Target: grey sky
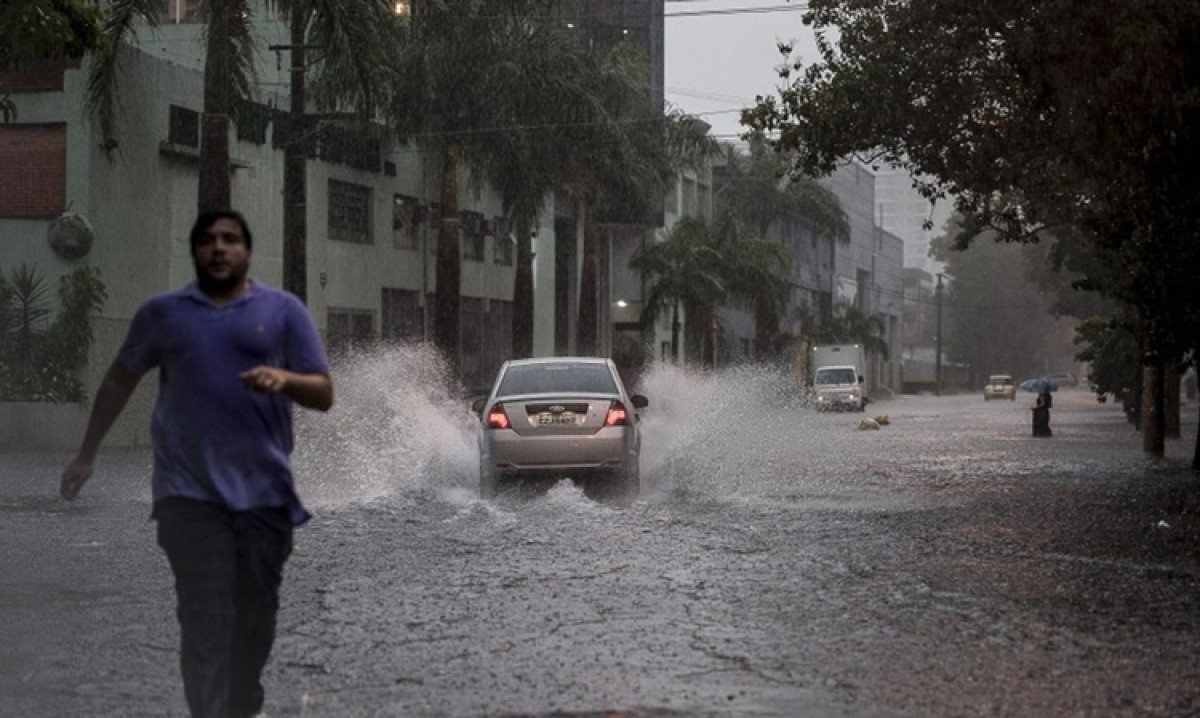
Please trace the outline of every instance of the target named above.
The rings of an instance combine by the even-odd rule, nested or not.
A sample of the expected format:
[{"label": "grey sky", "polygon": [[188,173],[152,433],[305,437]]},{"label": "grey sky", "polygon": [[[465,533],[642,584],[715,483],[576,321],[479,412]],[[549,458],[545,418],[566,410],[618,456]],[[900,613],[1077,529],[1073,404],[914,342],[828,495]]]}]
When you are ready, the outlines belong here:
[{"label": "grey sky", "polygon": [[[732,139],[741,129],[736,108],[752,104],[756,94],[772,94],[779,81],[775,70],[781,59],[776,47],[778,41],[791,42],[805,60],[812,61],[816,55],[811,32],[802,21],[804,3],[781,0],[670,0],[666,3],[665,36],[666,100],[690,113],[724,112],[720,114],[701,114],[712,126],[712,133],[723,139]],[[743,8],[775,9],[759,13],[671,16],[676,13],[704,12]]]}]

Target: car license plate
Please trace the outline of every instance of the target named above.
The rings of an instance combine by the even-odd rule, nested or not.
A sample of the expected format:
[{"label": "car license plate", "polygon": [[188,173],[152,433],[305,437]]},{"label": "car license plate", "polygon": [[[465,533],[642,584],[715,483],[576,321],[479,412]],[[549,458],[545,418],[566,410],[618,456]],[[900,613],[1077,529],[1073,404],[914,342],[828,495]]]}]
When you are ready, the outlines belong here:
[{"label": "car license plate", "polygon": [[546,412],[539,415],[538,422],[541,425],[572,425],[576,423],[576,415],[572,412],[567,412],[556,414]]}]

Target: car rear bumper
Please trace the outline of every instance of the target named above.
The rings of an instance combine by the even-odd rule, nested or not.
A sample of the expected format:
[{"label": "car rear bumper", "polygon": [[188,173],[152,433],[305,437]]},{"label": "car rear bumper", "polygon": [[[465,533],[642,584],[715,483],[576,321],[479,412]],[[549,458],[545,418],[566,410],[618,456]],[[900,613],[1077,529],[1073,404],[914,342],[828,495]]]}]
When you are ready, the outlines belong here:
[{"label": "car rear bumper", "polygon": [[568,471],[619,468],[630,458],[629,438],[624,427],[606,427],[591,435],[568,435],[522,436],[511,430],[490,430],[482,445],[481,462],[499,472]]}]

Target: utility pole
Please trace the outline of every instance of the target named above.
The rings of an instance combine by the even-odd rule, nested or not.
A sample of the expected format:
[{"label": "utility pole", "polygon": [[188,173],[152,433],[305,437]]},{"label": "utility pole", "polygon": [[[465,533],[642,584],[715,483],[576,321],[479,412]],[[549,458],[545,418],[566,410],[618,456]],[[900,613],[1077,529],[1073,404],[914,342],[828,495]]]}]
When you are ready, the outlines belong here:
[{"label": "utility pole", "polygon": [[936,395],[941,397],[943,388],[942,381],[942,326],[943,284],[943,273],[937,273],[936,298],[936,319],[937,323],[936,340],[936,366],[935,370],[936,384]]},{"label": "utility pole", "polygon": [[297,3],[290,11],[290,44],[270,45],[268,49],[275,52],[291,51],[290,80],[290,107],[287,138],[284,145],[283,284],[285,289],[307,304],[307,190],[306,173],[309,141],[305,110],[307,57],[306,50],[320,48],[305,44],[311,9],[307,3]]}]

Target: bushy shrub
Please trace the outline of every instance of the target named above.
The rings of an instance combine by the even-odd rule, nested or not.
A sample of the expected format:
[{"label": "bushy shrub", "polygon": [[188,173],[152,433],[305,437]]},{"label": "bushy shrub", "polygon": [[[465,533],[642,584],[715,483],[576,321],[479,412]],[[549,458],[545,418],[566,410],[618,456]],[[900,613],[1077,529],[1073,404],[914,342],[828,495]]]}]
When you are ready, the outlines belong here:
[{"label": "bushy shrub", "polygon": [[58,288],[59,308],[56,314],[51,312],[46,279],[35,267],[23,264],[6,276],[0,271],[0,400],[16,401],[82,402],[86,397],[79,375],[86,364],[93,337],[91,315],[101,309],[107,298],[107,292],[97,267],[82,267],[60,278]]}]

